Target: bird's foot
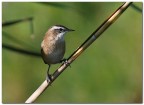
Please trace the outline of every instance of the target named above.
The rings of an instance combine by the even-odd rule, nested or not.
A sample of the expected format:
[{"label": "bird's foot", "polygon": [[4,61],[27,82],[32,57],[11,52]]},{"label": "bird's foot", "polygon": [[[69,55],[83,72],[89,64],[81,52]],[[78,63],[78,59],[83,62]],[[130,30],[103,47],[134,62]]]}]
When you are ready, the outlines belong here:
[{"label": "bird's foot", "polygon": [[52,75],[48,74],[46,77],[47,82],[50,83],[52,80]]},{"label": "bird's foot", "polygon": [[70,64],[67,59],[63,59],[59,62],[66,64],[64,65],[69,65],[67,66],[71,67]]}]

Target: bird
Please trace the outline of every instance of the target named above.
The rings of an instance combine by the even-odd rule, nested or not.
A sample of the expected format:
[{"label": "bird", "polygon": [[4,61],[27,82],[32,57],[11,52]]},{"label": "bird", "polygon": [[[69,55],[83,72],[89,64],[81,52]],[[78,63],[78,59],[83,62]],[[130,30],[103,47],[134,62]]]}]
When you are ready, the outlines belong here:
[{"label": "bird", "polygon": [[51,65],[51,64],[55,64],[59,63],[66,62],[66,59],[63,58],[65,53],[66,47],[65,41],[64,37],[66,33],[72,31],[76,31],[72,29],[70,29],[62,25],[53,25],[55,26],[51,26],[45,34],[45,35],[41,43],[41,55],[43,60],[45,64],[48,64],[47,76],[46,80],[49,82],[53,81],[52,80],[51,74],[49,72]]}]

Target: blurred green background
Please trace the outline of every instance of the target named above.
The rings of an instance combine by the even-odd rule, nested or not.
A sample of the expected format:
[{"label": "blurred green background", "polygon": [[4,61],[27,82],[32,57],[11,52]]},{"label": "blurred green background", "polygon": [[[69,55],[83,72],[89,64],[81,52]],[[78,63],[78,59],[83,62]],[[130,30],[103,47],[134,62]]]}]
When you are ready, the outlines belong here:
[{"label": "blurred green background", "polygon": [[[130,6],[118,19],[115,23],[104,32],[102,36],[97,39],[88,49],[71,64],[71,68],[67,68],[59,77],[34,103],[142,103],[142,13]],[[65,58],[68,58],[79,45],[109,16],[123,3],[117,2],[55,2],[46,2],[42,3],[30,2],[2,2],[2,23],[10,22],[31,17],[33,18],[32,25],[33,23],[33,35],[32,32],[32,26],[30,21],[23,21],[16,24],[6,26],[2,28],[2,43],[8,45],[18,48],[40,53],[40,45],[43,38],[45,34],[49,27],[56,24],[60,24],[77,31],[69,33],[65,36],[66,44],[67,44],[66,49]],[[29,96],[36,90],[46,77],[47,65],[44,64],[42,58],[40,57],[26,55],[9,50],[3,47],[2,52],[2,103],[24,103]],[[52,66],[50,72],[52,73],[60,65],[58,64]],[[132,3],[142,9],[142,2]]]}]

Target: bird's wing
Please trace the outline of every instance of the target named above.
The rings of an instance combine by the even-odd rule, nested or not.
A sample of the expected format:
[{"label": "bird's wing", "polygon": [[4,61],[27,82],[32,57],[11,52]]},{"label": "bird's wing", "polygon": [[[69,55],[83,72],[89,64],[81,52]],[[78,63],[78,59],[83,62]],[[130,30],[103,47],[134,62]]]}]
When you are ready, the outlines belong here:
[{"label": "bird's wing", "polygon": [[42,47],[41,49],[41,55],[43,60],[45,64],[47,64],[44,58],[44,53]]}]

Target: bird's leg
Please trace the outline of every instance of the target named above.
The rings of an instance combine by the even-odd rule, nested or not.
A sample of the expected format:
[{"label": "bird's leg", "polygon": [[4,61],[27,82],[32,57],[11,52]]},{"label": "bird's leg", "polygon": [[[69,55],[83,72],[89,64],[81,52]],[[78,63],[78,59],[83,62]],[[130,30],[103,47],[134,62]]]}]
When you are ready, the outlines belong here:
[{"label": "bird's leg", "polygon": [[52,81],[51,74],[50,76],[49,72],[51,65],[48,64],[47,77],[46,76],[47,82],[51,82]]},{"label": "bird's leg", "polygon": [[66,60],[65,58],[61,60],[60,63],[63,63],[69,66],[70,67],[71,67],[70,64],[67,59]]}]

